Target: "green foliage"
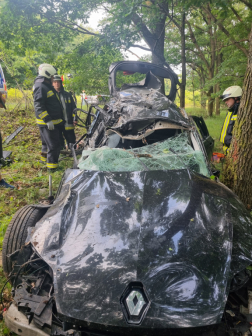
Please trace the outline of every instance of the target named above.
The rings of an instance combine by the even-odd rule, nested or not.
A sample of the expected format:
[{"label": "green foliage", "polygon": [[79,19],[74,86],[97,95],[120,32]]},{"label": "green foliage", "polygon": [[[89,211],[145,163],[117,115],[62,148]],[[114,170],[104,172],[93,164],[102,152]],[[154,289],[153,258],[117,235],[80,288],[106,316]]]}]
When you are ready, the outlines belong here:
[{"label": "green foliage", "polygon": [[86,39],[74,48],[73,51],[65,55],[60,55],[57,59],[56,64],[58,68],[58,72],[62,74],[70,72],[73,76],[73,78],[64,82],[66,90],[74,90],[77,94],[84,90],[89,94],[94,94],[98,93],[105,94],[109,94],[108,87],[108,79],[109,71],[108,73],[109,65],[113,62],[123,60],[122,54],[120,52],[109,45],[101,46],[97,52],[97,45],[99,45],[99,40],[95,37],[91,37]]},{"label": "green foliage", "polygon": [[135,73],[125,75],[122,71],[118,71],[117,73],[116,80],[116,86],[119,88],[121,88],[123,84],[134,84],[139,82],[145,79],[146,77],[146,75],[145,74]]},{"label": "green foliage", "polygon": [[[70,72],[74,74],[74,79],[67,83],[66,87],[78,91],[85,89],[91,94],[99,92],[107,93],[108,64],[123,58],[119,51],[122,46],[126,49],[144,39],[154,55],[158,55],[160,63],[165,59],[168,63],[180,69],[181,59],[181,14],[185,12],[186,16],[186,38],[187,88],[192,91],[200,90],[205,93],[217,84],[221,85],[212,94],[212,98],[216,97],[227,87],[234,84],[242,85],[247,59],[244,51],[248,49],[246,40],[250,30],[252,11],[240,1],[232,0],[228,2],[221,0],[208,1],[202,0],[177,1],[173,2],[160,0],[156,1],[142,0],[109,0],[105,2],[101,0],[73,0],[69,1],[51,0],[36,2],[28,0],[6,0],[1,10],[0,16],[1,40],[1,47],[13,70],[12,76],[6,75],[8,83],[11,87],[16,87],[15,80],[22,83],[26,89],[31,86],[38,65],[43,62],[57,64],[60,73]],[[101,8],[105,11],[106,17],[101,21],[99,33],[94,31],[85,25],[91,12]],[[191,36],[189,28],[190,23],[196,41]],[[217,57],[221,57],[220,64],[217,64]],[[164,42],[164,51],[162,47]]]},{"label": "green foliage", "polygon": [[[13,140],[7,148],[13,152],[12,156],[13,162],[10,166],[1,169],[2,177],[8,182],[16,187],[16,190],[5,189],[1,189],[0,196],[0,248],[2,245],[3,237],[9,222],[16,211],[20,208],[27,204],[34,204],[48,197],[48,175],[46,167],[39,162],[41,147],[41,143],[38,126],[36,124],[34,111],[26,111],[22,110],[14,112],[6,111],[0,108],[1,130],[3,140],[21,125],[25,126],[24,130]],[[55,194],[64,170],[68,167],[72,167],[72,159],[65,159],[59,162],[60,170],[53,174],[53,193]],[[82,135],[83,129],[77,129],[77,136]],[[7,107],[10,105],[7,99]]]},{"label": "green foliage", "polygon": [[[14,50],[15,54],[24,55],[26,49],[34,49],[39,52],[46,53],[55,54],[62,50],[64,44],[63,42],[69,40],[73,35],[75,33],[67,28],[61,27],[61,30],[56,28],[52,10],[46,19],[43,7],[45,4],[27,0],[10,0],[5,2],[5,3],[1,10],[0,21],[1,37],[1,41],[4,42],[7,47]],[[52,2],[51,4],[53,9],[55,9]]]}]

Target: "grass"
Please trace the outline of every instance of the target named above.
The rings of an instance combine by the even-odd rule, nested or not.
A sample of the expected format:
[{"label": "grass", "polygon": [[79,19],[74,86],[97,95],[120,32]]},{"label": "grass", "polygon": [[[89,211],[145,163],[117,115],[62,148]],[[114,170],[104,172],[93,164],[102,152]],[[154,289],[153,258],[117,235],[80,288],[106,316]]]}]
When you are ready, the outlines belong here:
[{"label": "grass", "polygon": [[[3,295],[4,307],[0,304],[0,311],[1,311],[5,308],[8,308],[11,301],[11,285],[8,283],[7,283],[3,292]],[[7,336],[11,335],[14,336],[17,334],[11,333],[10,333],[9,329],[6,327],[3,320],[0,320],[0,334],[1,336],[3,335]],[[4,275],[2,267],[0,267],[0,290],[2,289],[6,281],[6,279]]]},{"label": "grass", "polygon": [[[15,186],[16,190],[4,189],[0,188],[0,249],[2,248],[2,244],[5,232],[12,217],[17,210],[27,204],[32,204],[37,203],[47,198],[49,194],[48,185],[48,175],[46,167],[39,163],[41,144],[38,128],[35,121],[35,116],[33,110],[22,110],[11,112],[0,108],[1,132],[3,140],[22,124],[24,127],[23,131],[3,150],[11,150],[13,163],[9,166],[1,169],[2,177],[9,183]],[[67,158],[59,162],[59,170],[53,174],[53,194],[55,194],[63,173],[66,168],[72,167],[73,162],[72,158]],[[5,335],[10,335],[9,330],[5,327],[4,322],[0,322],[0,336]],[[0,267],[0,289],[6,280]],[[10,287],[8,287],[4,293],[4,299],[8,299]],[[83,129],[78,129],[76,133],[82,134]],[[10,105],[11,109],[14,107],[13,101]]]},{"label": "grass", "polygon": [[[208,129],[209,133],[212,137],[214,140],[214,150],[212,151],[216,152],[223,153],[222,146],[222,145],[219,140],[220,136],[221,129],[225,119],[227,113],[226,109],[221,110],[221,111],[220,115],[216,116],[209,117],[206,113],[206,111],[199,108],[186,108],[186,112],[190,115],[203,116]],[[222,173],[224,165],[223,161],[220,163],[214,163],[214,167],[215,166],[217,170],[220,170],[220,179],[222,182]]]},{"label": "grass", "polygon": [[206,111],[199,108],[186,108],[186,112],[190,115],[203,116],[209,132],[210,134],[213,138],[215,142],[214,151],[222,153],[222,145],[219,140],[220,134],[221,129],[225,119],[227,112],[227,110],[223,109],[220,114],[219,116],[215,116],[215,115],[211,117],[207,116]]},{"label": "grass", "polygon": [[[25,126],[24,130],[11,142],[7,149],[12,151],[13,164],[0,170],[4,179],[15,186],[16,190],[0,189],[0,249],[2,246],[3,238],[7,227],[12,217],[17,210],[27,204],[37,203],[48,197],[48,174],[45,166],[39,163],[41,144],[38,127],[36,126],[34,112],[31,110],[15,110],[11,112],[0,109],[1,131],[3,140],[21,125]],[[215,141],[215,151],[221,152],[221,145],[219,141],[220,130],[227,112],[222,111],[220,116],[205,119],[209,131]],[[61,170],[53,174],[53,193],[55,194],[62,175],[65,169],[72,166],[72,159],[68,158],[59,162],[59,167]],[[4,322],[0,322],[0,335],[10,335],[9,330],[5,327]],[[188,114],[201,115],[206,115],[199,109],[186,109]],[[8,286],[4,293],[4,298],[7,303],[9,300],[10,286]],[[1,267],[0,270],[0,289],[5,281]],[[83,129],[77,128],[77,136],[82,135]],[[7,105],[12,109],[16,106],[14,101]],[[80,107],[80,101],[77,106]]]},{"label": "grass", "polygon": [[[24,130],[11,142],[7,149],[12,151],[13,164],[8,167],[1,168],[2,177],[9,183],[14,185],[16,189],[12,191],[7,189],[1,189],[0,200],[0,246],[1,248],[4,233],[7,227],[9,221],[14,213],[21,207],[27,204],[36,203],[46,197],[48,193],[48,176],[46,167],[39,163],[40,152],[41,148],[39,133],[38,128],[35,123],[35,119],[32,112],[10,113],[10,114],[0,111],[1,125],[4,125],[1,130],[3,139],[14,131],[17,127],[21,125],[25,126]],[[61,176],[64,170],[71,165],[70,160],[65,160],[60,162],[59,166],[61,171],[54,173],[53,178],[53,191],[56,192]]]}]

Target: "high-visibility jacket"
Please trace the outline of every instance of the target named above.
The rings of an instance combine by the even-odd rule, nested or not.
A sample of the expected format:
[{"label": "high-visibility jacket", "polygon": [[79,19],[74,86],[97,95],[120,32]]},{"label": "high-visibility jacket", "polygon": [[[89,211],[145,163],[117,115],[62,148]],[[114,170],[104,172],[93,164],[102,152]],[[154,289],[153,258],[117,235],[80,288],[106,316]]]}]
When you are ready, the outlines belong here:
[{"label": "high-visibility jacket", "polygon": [[52,121],[54,125],[60,124],[64,122],[63,112],[63,108],[57,93],[54,88],[48,80],[47,81],[45,77],[39,76],[34,80],[33,92],[34,104],[36,119],[38,126],[46,126],[47,122]]},{"label": "high-visibility jacket", "polygon": [[73,111],[76,107],[76,105],[70,92],[65,91],[63,87],[61,87],[61,89],[59,93],[58,94],[60,98],[63,108],[63,113],[64,119],[66,122],[64,126],[65,128],[65,130],[73,130],[74,128],[73,122],[75,117],[75,115],[73,112]]},{"label": "high-visibility jacket", "polygon": [[221,132],[220,141],[223,145],[223,151],[226,156],[228,153],[232,138],[232,133],[235,122],[237,118],[237,115],[240,103],[238,102],[239,103],[235,103],[234,105],[229,111],[226,116]]}]

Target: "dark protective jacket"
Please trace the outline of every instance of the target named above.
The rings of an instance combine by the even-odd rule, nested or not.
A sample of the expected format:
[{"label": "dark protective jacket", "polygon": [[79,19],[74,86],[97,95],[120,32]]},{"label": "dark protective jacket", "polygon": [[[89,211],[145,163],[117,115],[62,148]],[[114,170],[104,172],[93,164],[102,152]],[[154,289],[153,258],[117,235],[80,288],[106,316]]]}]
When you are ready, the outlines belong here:
[{"label": "dark protective jacket", "polygon": [[40,126],[45,126],[47,122],[52,121],[55,125],[60,124],[64,122],[63,113],[63,108],[59,98],[55,90],[51,84],[47,81],[45,77],[39,76],[34,81],[33,91],[34,105],[37,124]]},{"label": "dark protective jacket", "polygon": [[239,109],[240,102],[236,103],[234,105],[229,111],[225,119],[221,132],[220,141],[223,145],[223,150],[225,155],[227,154],[231,143],[232,137],[232,133],[235,122],[237,118],[238,109]]},{"label": "dark protective jacket", "polygon": [[3,158],[3,153],[2,142],[1,131],[0,133],[0,159]]},{"label": "dark protective jacket", "polygon": [[58,93],[62,104],[63,106],[63,116],[65,121],[66,121],[65,125],[65,129],[68,130],[72,130],[74,129],[73,120],[74,122],[75,115],[73,112],[73,111],[76,107],[76,105],[70,92],[65,91],[63,87],[61,87],[61,89],[59,93]]}]

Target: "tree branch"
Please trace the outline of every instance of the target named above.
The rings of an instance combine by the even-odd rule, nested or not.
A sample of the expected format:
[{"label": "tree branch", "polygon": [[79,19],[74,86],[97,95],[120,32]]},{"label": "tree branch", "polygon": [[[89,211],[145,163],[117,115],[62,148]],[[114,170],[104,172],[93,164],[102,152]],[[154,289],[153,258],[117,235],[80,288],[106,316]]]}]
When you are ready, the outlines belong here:
[{"label": "tree branch", "polygon": [[[172,3],[172,16],[169,11],[170,10],[166,10],[160,3],[157,3],[157,4],[162,11],[164,11],[167,16],[170,20],[171,21],[173,21],[175,25],[176,25],[179,30],[181,30],[181,25],[179,25],[179,23],[174,19],[173,14],[173,1]],[[155,4],[154,0],[151,0],[152,3]]]},{"label": "tree branch", "polygon": [[98,34],[91,32],[85,28],[75,23],[71,22],[67,20],[65,20],[66,24],[60,21],[56,18],[55,17],[51,18],[48,18],[45,13],[44,13],[40,11],[39,14],[43,17],[49,21],[47,22],[55,23],[62,27],[67,28],[71,30],[76,32],[76,31],[84,34],[96,36],[100,36],[100,34]]},{"label": "tree branch", "polygon": [[123,47],[122,45],[122,49],[126,49],[125,50],[125,51],[129,52],[133,55],[139,59],[141,58],[136,54],[130,50],[128,49],[125,48],[127,47]]},{"label": "tree branch", "polygon": [[151,52],[152,50],[148,48],[144,47],[140,45],[133,44],[133,45],[130,46],[132,47],[139,48],[144,50],[149,51]]},{"label": "tree branch", "polygon": [[191,39],[195,46],[198,51],[199,55],[199,56],[201,59],[205,64],[209,72],[211,71],[209,64],[204,55],[198,44],[195,36],[192,29],[190,22],[187,19],[186,22],[188,26],[190,34]]},{"label": "tree branch", "polygon": [[238,13],[232,5],[230,3],[230,8],[233,12],[237,19],[241,22],[243,21]]},{"label": "tree branch", "polygon": [[236,43],[232,43],[225,45],[221,46],[221,47],[216,49],[216,51],[221,50],[223,48],[225,48],[229,46],[233,45],[237,43],[246,42],[246,41],[249,42],[249,41],[248,37],[247,39],[243,39],[239,41],[234,42]]},{"label": "tree branch", "polygon": [[246,5],[246,6],[252,10],[252,5],[249,1],[243,0],[239,0]]},{"label": "tree branch", "polygon": [[249,53],[247,49],[243,47],[236,41],[235,40],[230,34],[220,21],[218,20],[217,19],[208,8],[204,7],[202,9],[208,14],[210,15],[213,20],[218,26],[221,31],[227,36],[228,36],[233,43],[237,46],[237,48],[241,50],[245,55],[247,58],[249,55]]}]

